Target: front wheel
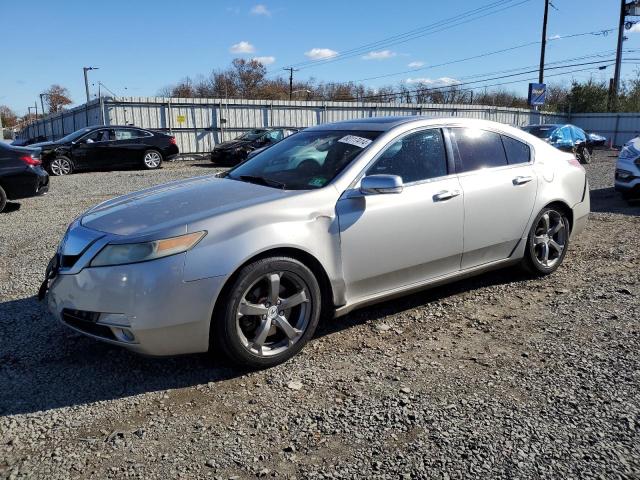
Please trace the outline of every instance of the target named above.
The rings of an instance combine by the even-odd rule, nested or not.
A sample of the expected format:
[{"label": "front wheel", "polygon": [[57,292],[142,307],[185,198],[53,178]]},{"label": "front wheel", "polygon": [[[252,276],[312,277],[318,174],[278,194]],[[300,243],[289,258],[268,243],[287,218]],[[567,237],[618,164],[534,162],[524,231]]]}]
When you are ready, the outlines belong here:
[{"label": "front wheel", "polygon": [[151,170],[156,169],[160,167],[162,162],[162,156],[159,151],[153,150],[147,150],[144,154],[143,159],[143,163],[145,168]]},{"label": "front wheel", "polygon": [[227,296],[220,299],[223,303],[217,311],[213,321],[211,342],[214,349],[218,347],[233,361],[254,368],[266,368],[282,363],[298,353],[312,336],[319,321],[321,309],[321,291],[317,280],[311,270],[296,259],[285,257],[272,257],[253,262],[241,270],[228,290]]},{"label": "front wheel", "polygon": [[52,175],[57,176],[70,175],[73,171],[73,164],[71,160],[67,157],[63,156],[58,156],[52,160],[49,166],[49,170]]},{"label": "front wheel", "polygon": [[553,207],[545,207],[538,215],[534,221],[528,236],[523,265],[528,271],[537,275],[546,275],[555,271],[561,264],[566,254],[569,243],[570,225],[567,215],[561,210]]}]

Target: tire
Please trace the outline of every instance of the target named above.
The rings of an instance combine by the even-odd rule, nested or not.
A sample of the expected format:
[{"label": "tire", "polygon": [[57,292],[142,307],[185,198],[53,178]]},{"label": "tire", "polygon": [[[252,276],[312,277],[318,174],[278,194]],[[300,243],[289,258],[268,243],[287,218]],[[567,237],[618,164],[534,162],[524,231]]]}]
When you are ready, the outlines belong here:
[{"label": "tire", "polygon": [[579,160],[581,164],[590,164],[592,159],[592,155],[591,151],[587,148],[583,148],[579,154],[578,155],[578,160]]},{"label": "tire", "polygon": [[7,202],[7,197],[6,193],[2,187],[0,185],[0,213],[5,209]]},{"label": "tire", "polygon": [[522,265],[526,270],[535,275],[541,276],[551,274],[561,265],[569,246],[570,224],[567,215],[563,210],[553,206],[549,206],[542,209],[535,219],[528,235],[526,247]]},{"label": "tire", "polygon": [[149,149],[144,152],[143,159],[143,165],[145,169],[149,170],[153,170],[158,169],[161,165],[163,160],[162,155],[159,151],[153,149]]},{"label": "tire", "polygon": [[73,173],[74,167],[73,163],[71,159],[65,156],[58,156],[52,160],[49,164],[48,169],[51,174],[55,176],[60,176],[69,175]]},{"label": "tire", "polygon": [[[299,352],[313,335],[317,326],[321,312],[322,297],[318,281],[309,268],[296,259],[287,257],[272,257],[256,261],[244,267],[233,279],[214,314],[210,344],[213,352],[221,351],[233,362],[253,368],[268,368],[286,361]],[[287,303],[291,303],[291,307],[287,308]]]}]

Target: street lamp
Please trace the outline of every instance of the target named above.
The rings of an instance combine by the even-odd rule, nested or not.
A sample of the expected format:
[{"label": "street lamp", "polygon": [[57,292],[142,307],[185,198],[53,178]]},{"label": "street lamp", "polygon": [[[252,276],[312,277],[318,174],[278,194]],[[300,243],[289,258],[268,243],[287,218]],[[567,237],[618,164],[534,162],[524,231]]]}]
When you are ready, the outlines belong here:
[{"label": "street lamp", "polygon": [[84,81],[85,82],[86,98],[87,104],[90,100],[89,93],[88,79],[87,72],[91,70],[96,70],[100,68],[98,67],[83,67]]}]

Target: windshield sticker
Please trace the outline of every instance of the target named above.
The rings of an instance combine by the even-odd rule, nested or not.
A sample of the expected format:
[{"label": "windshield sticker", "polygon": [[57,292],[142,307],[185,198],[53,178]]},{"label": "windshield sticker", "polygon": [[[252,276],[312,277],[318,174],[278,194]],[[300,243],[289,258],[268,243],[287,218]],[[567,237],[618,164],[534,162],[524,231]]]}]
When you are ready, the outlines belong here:
[{"label": "windshield sticker", "polygon": [[308,185],[313,186],[322,187],[327,181],[327,179],[322,177],[313,177],[308,183]]},{"label": "windshield sticker", "polygon": [[372,140],[365,138],[353,135],[347,135],[338,140],[338,142],[350,144],[361,148],[365,148],[372,143]]}]

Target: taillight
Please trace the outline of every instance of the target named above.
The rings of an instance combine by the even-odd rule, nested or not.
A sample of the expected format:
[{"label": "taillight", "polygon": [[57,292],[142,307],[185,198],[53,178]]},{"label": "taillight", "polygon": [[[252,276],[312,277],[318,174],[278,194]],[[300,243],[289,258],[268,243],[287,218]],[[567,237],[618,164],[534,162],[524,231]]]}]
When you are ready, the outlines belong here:
[{"label": "taillight", "polygon": [[176,144],[176,140],[175,137],[170,137],[170,141],[169,139],[170,144],[171,144],[175,145]]},{"label": "taillight", "polygon": [[25,155],[19,157],[19,159],[25,163],[30,166],[37,166],[41,165],[41,161],[38,159],[31,156]]},{"label": "taillight", "polygon": [[584,171],[585,170],[583,166],[576,157],[572,157],[572,158],[567,159],[568,163],[573,166],[579,168]]}]

